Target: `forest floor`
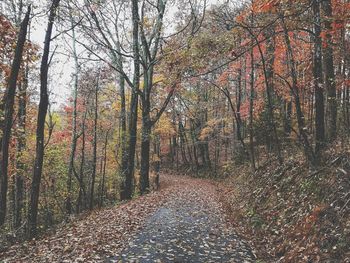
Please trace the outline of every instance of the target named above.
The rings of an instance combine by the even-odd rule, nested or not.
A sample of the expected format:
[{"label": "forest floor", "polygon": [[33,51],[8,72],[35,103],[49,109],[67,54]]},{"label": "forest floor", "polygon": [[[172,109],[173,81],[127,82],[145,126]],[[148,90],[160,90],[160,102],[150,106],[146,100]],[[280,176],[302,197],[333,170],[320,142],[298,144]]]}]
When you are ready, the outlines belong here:
[{"label": "forest floor", "polygon": [[238,232],[248,240],[252,241],[260,262],[307,263],[350,263],[350,145],[343,146],[335,144],[324,154],[324,163],[316,170],[310,170],[305,159],[298,149],[290,148],[282,165],[273,157],[261,163],[253,175],[250,170],[249,164],[233,164],[225,168],[226,172],[220,175],[220,179],[226,176],[218,185],[226,212],[232,216],[231,220]]},{"label": "forest floor", "polygon": [[44,236],[37,240],[28,241],[20,244],[14,245],[0,255],[0,261],[9,262],[243,262],[255,262],[255,256],[249,245],[236,234],[223,208],[223,204],[220,200],[220,193],[218,185],[209,180],[163,174],[161,178],[161,189],[118,206],[93,212],[80,220],[73,220],[56,228],[55,232]]}]

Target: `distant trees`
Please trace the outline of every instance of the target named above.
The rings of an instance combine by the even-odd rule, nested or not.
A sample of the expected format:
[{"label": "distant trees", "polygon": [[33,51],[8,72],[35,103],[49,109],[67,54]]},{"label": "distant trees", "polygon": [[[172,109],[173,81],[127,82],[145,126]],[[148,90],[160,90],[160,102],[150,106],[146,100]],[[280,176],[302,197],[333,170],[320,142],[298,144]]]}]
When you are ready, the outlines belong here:
[{"label": "distant trees", "polygon": [[[218,128],[224,131],[228,125],[233,125],[237,135],[235,139],[244,148],[249,149],[249,157],[253,171],[259,164],[259,158],[266,158],[258,155],[267,153],[269,157],[275,156],[282,163],[286,145],[293,145],[289,139],[296,137],[296,145],[302,145],[305,155],[311,166],[315,168],[323,163],[323,153],[327,148],[327,144],[332,143],[339,134],[339,105],[349,105],[343,98],[347,98],[340,72],[334,67],[335,61],[343,61],[342,55],[335,57],[335,41],[339,41],[345,25],[341,17],[334,18],[333,8],[344,8],[348,5],[344,2],[318,1],[304,1],[288,4],[281,1],[271,1],[255,0],[245,5],[231,6],[227,4],[215,7],[205,21],[201,33],[192,42],[190,55],[187,59],[196,61],[195,66],[186,73],[192,76],[192,80],[188,80],[182,100],[187,106],[182,109],[181,116],[187,116],[180,120],[178,124],[186,123],[178,137],[183,137],[184,132],[193,135],[201,129],[202,136],[192,144],[194,148],[210,143],[210,156],[216,156],[218,127],[213,126],[213,120],[218,118],[217,113],[208,114],[203,126],[193,126],[189,124],[193,118],[192,113],[197,107],[188,103],[198,91],[194,86],[199,85],[199,90],[208,90],[211,98],[219,96],[215,92],[221,92],[224,96],[225,100],[216,99],[214,104],[206,103],[207,108],[216,107],[208,112],[217,112],[217,107],[224,109],[229,105],[233,118],[224,113],[219,115],[226,124]],[[236,159],[240,156],[246,155],[246,150],[239,154],[233,154],[232,158]],[[221,135],[221,143],[226,144],[226,138]],[[188,158],[181,157],[183,163],[188,163]],[[197,78],[203,78],[211,81],[201,82]],[[274,154],[270,156],[271,145],[274,150]],[[266,143],[266,148],[262,151],[262,143]],[[223,39],[218,43],[212,39]],[[174,156],[170,150],[169,159]],[[230,147],[237,148],[234,142]],[[294,22],[294,17],[300,22]]]},{"label": "distant trees", "polygon": [[[121,145],[121,160],[119,170],[122,178],[121,187],[121,199],[131,199],[134,191],[134,184],[135,156],[137,144],[138,107],[141,102],[141,156],[139,189],[141,194],[147,192],[149,188],[150,141],[152,128],[166,108],[175,89],[176,84],[170,83],[171,87],[161,106],[157,109],[157,113],[152,116],[152,95],[155,89],[154,78],[157,74],[158,66],[165,54],[159,54],[163,40],[163,23],[167,1],[156,1],[152,3],[135,1],[128,5],[127,3],[114,1],[98,4],[88,1],[86,6],[79,7],[84,19],[81,29],[97,49],[93,49],[81,41],[77,41],[94,56],[104,61],[116,71],[121,103],[120,122],[121,129],[120,133]],[[129,17],[132,27],[132,36],[129,40],[124,31]],[[126,87],[130,88],[131,95],[128,108],[126,100]],[[100,54],[99,49],[106,51],[107,57]],[[126,70],[132,64],[132,74]],[[195,25],[192,30],[196,30],[200,25]],[[196,18],[190,16],[189,23]],[[198,8],[193,5],[191,9]],[[97,34],[92,30],[97,29]]]}]

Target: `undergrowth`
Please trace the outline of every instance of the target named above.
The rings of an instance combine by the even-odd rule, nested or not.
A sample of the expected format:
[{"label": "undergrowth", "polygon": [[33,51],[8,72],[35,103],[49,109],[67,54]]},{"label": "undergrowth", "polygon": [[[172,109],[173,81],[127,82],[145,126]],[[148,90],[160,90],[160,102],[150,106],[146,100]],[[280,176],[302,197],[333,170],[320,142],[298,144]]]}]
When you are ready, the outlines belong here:
[{"label": "undergrowth", "polygon": [[350,148],[340,149],[335,146],[324,155],[324,165],[311,172],[305,160],[299,152],[291,153],[281,166],[276,160],[271,159],[260,165],[253,175],[248,164],[225,166],[222,174],[227,174],[230,170],[230,175],[220,183],[222,200],[231,216],[231,220],[240,229],[241,233],[253,242],[258,252],[259,256],[267,262],[350,262]]}]

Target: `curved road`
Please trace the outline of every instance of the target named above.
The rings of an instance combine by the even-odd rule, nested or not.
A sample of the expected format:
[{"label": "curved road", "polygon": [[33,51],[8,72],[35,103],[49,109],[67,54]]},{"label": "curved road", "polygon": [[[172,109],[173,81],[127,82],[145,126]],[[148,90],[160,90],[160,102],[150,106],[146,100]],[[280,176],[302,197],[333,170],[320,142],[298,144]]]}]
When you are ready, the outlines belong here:
[{"label": "curved road", "polygon": [[170,193],[165,203],[152,215],[147,220],[144,228],[130,239],[128,245],[120,255],[109,258],[106,262],[153,262],[157,263],[176,262],[180,263],[189,262],[199,263],[210,262],[255,262],[255,257],[248,245],[237,236],[233,230],[225,222],[225,217],[220,204],[217,198],[217,193],[215,187],[209,181],[197,179],[184,178],[180,178],[169,187],[175,187]]}]

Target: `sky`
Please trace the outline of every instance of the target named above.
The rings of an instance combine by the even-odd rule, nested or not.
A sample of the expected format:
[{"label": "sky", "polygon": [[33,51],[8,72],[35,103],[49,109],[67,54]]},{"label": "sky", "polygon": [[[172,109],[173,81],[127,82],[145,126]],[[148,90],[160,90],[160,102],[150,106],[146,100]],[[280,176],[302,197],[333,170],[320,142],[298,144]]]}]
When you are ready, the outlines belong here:
[{"label": "sky", "polygon": [[[53,109],[57,110],[66,103],[67,99],[71,96],[72,86],[72,77],[74,73],[74,64],[72,58],[68,58],[68,45],[70,45],[70,38],[66,36],[64,37],[60,37],[51,43],[51,51],[55,49],[55,53],[52,65],[50,67],[50,78],[49,82],[50,96],[50,102]],[[47,15],[36,14],[32,20],[32,27],[30,35],[31,40],[42,48],[44,39],[47,21]],[[207,0],[207,6],[218,4],[224,0]],[[173,6],[168,6],[168,14],[173,14],[176,12]],[[56,26],[52,35],[55,36],[58,32]],[[78,48],[78,53],[83,51],[83,47]],[[39,67],[40,61],[38,61],[38,69]],[[169,10],[169,8],[173,8],[173,10]]]},{"label": "sky", "polygon": [[[53,109],[57,109],[61,107],[62,104],[64,104],[71,94],[72,78],[74,67],[72,60],[67,57],[68,52],[66,50],[65,43],[62,38],[58,38],[51,43],[51,51],[55,50],[55,52],[52,65],[50,65],[50,78],[49,82],[50,98],[50,102]],[[41,53],[43,48],[47,22],[47,17],[34,17],[32,21],[32,27],[30,35],[30,40],[41,47]],[[55,26],[53,36],[55,36],[58,32]],[[38,69],[40,64],[40,59],[38,62]]]}]

